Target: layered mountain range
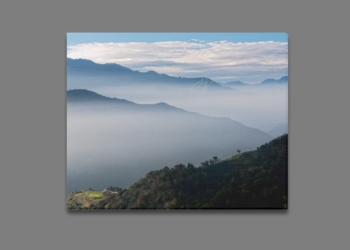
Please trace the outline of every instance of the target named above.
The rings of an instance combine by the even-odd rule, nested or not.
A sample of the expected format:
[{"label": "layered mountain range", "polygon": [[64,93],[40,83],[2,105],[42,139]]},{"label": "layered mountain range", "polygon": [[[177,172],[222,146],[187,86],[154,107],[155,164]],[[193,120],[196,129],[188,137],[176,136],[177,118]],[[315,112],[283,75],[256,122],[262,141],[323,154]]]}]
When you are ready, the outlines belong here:
[{"label": "layered mountain range", "polygon": [[[94,84],[103,85],[133,85],[141,84],[144,85],[157,85],[178,86],[185,87],[204,88],[212,90],[231,90],[230,87],[249,86],[253,86],[240,81],[232,81],[221,84],[205,77],[185,78],[187,77],[175,77],[164,74],[160,74],[154,71],[142,72],[133,70],[115,63],[99,64],[89,60],[83,59],[75,59],[67,58],[67,71],[68,85],[85,81],[86,85],[92,80],[94,80]],[[288,76],[285,76],[279,79],[267,79],[261,82],[262,85],[271,84],[284,84],[288,83]]]},{"label": "layered mountain range", "polygon": [[[119,85],[135,85],[139,84],[146,85],[157,85],[157,84],[187,87],[206,87],[212,89],[226,89],[216,82],[208,78],[202,77],[191,78],[175,77],[164,74],[160,74],[154,71],[143,72],[135,71],[114,63],[106,64],[97,64],[92,61],[83,59],[73,59],[67,58],[67,70],[68,84],[72,81],[76,81],[76,77],[82,78],[79,80],[91,79],[91,77],[96,78],[100,85],[113,83]],[[100,80],[103,79],[103,82]]]},{"label": "layered mountain range", "polygon": [[188,111],[164,103],[150,104],[139,104],[122,99],[106,97],[85,89],[67,90],[67,161],[68,165],[67,174],[68,192],[77,189],[85,189],[87,184],[92,188],[100,189],[116,182],[122,187],[126,187],[134,182],[142,175],[165,166],[180,163],[186,164],[191,163],[197,165],[204,159],[208,159],[213,157],[226,158],[233,155],[238,149],[245,151],[253,149],[260,145],[269,141],[274,138],[260,130],[245,126],[241,123],[225,117],[211,117]]}]

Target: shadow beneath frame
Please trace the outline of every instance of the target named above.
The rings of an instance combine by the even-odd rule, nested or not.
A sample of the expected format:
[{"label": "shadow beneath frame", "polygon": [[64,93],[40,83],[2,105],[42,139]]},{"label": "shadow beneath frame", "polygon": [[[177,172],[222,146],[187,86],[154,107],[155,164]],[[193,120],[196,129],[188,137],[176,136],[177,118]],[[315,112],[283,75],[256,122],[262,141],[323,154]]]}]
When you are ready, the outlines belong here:
[{"label": "shadow beneath frame", "polygon": [[290,211],[287,209],[252,209],[247,209],[182,209],[163,210],[141,209],[136,209],[130,210],[132,209],[118,210],[105,209],[87,210],[73,210],[67,209],[67,214],[72,215],[78,215],[78,216],[82,215],[89,214],[89,216],[96,214],[97,215],[108,215],[113,214],[142,216],[145,215],[179,215],[229,215],[227,214],[234,215],[234,214],[241,215],[260,215],[264,214],[269,215],[287,215]]}]

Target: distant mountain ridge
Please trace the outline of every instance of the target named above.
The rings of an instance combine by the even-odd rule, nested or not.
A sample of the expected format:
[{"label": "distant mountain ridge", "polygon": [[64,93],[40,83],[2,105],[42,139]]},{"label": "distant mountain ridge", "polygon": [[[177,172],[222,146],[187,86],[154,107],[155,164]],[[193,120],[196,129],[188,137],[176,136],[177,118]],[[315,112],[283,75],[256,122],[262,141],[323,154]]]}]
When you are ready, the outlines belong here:
[{"label": "distant mountain ridge", "polygon": [[84,59],[75,59],[67,58],[67,73],[80,73],[78,72],[87,73],[110,72],[117,72],[115,71],[123,72],[127,72],[131,73],[133,71],[130,69],[117,64],[113,64],[109,63],[105,64],[99,64],[95,63],[92,61]]},{"label": "distant mountain ridge", "polygon": [[277,80],[275,79],[267,79],[260,83],[263,84],[283,84],[288,83],[288,76],[284,76]]},{"label": "distant mountain ridge", "polygon": [[288,82],[288,76],[284,76],[279,79],[266,79],[260,83],[258,84],[251,85],[238,80],[236,81],[232,81],[222,84],[224,86],[233,87],[250,86],[257,86],[273,84],[287,84]]},{"label": "distant mountain ridge", "polygon": [[[164,74],[157,73],[156,71],[141,72],[133,70],[115,63],[99,64],[90,60],[82,59],[75,59],[67,58],[67,76],[69,80],[77,76],[82,77],[82,79],[86,78],[97,77],[97,78],[104,77],[109,80],[113,79],[113,82],[119,85],[122,84],[157,84],[173,86],[184,86],[217,90],[231,90],[231,87],[252,86],[256,86],[254,85],[250,85],[238,80],[220,84],[214,81],[209,78],[203,77],[185,78],[187,77],[175,77]],[[283,84],[288,83],[288,76],[284,76],[279,79],[266,79],[257,85],[278,84]],[[104,84],[106,79],[102,78],[100,79],[97,84]]]},{"label": "distant mountain ridge", "polygon": [[[102,105],[106,105],[110,106],[121,105],[130,108],[134,110],[154,110],[159,111],[163,110],[174,111],[181,111],[189,113],[193,113],[167,104],[163,102],[152,104],[139,104],[123,99],[115,98],[111,98],[104,96],[92,91],[84,89],[74,89],[67,91],[67,104],[95,105],[100,107]],[[197,114],[196,112],[192,114]]]},{"label": "distant mountain ridge", "polygon": [[94,85],[120,86],[133,84],[167,86],[176,86],[189,87],[207,90],[232,90],[232,87],[254,86],[258,86],[278,84],[288,84],[288,76],[284,76],[279,79],[266,79],[259,84],[251,85],[238,80],[220,84],[207,77],[197,77],[191,78],[170,76],[166,74],[160,74],[155,71],[141,72],[133,70],[115,63],[99,64],[90,60],[82,59],[75,59],[67,58],[67,72],[68,88],[72,82],[86,82],[94,80]]},{"label": "distant mountain ridge", "polygon": [[[68,152],[73,149],[79,153],[68,156],[67,191],[71,193],[74,189],[89,188],[102,188],[108,181],[109,177],[117,173],[115,169],[124,169],[121,173],[115,176],[115,180],[119,185],[125,187],[133,183],[138,178],[149,171],[161,168],[167,164],[186,163],[190,162],[197,165],[204,159],[215,156],[222,158],[226,158],[239,149],[243,152],[256,147],[271,140],[271,136],[260,130],[246,126],[240,122],[224,117],[211,117],[172,106],[162,102],[154,104],[140,104],[116,98],[110,98],[85,89],[67,90],[67,134],[70,139],[67,143]],[[87,164],[99,166],[99,172],[86,173],[77,180],[73,176],[81,170],[74,170],[77,163],[79,167]],[[90,158],[94,159],[93,163],[85,161]],[[83,141],[82,147],[75,147]],[[115,167],[109,168],[112,163]]]},{"label": "distant mountain ridge", "polygon": [[193,112],[188,111],[168,104],[163,102],[152,104],[139,104],[123,99],[114,98],[110,98],[89,90],[83,89],[75,89],[67,91],[67,104],[95,105],[98,103],[101,104],[125,104],[128,106],[132,106],[137,108],[141,108],[145,107],[152,109],[152,108],[163,109],[167,109],[173,111],[179,111],[187,114],[194,115],[206,118],[213,119],[217,119],[227,123],[227,122],[236,124],[250,129],[254,131],[258,131],[263,134],[271,139],[270,135],[260,130],[248,127],[239,122],[226,117],[213,117],[207,116]]},{"label": "distant mountain ridge", "polygon": [[164,84],[180,86],[203,87],[208,87],[214,89],[226,89],[216,82],[208,78],[204,77],[189,78],[181,77],[175,77],[164,74],[160,74],[154,71],[143,72],[135,71],[123,66],[114,63],[102,64],[98,64],[92,61],[84,59],[75,59],[67,58],[67,77],[79,76],[84,77],[102,77],[115,78],[115,82],[119,84],[128,83],[143,84],[147,83],[156,84]]},{"label": "distant mountain ridge", "polygon": [[106,97],[95,92],[89,90],[83,89],[75,89],[71,90],[67,90],[67,103],[71,103],[88,102],[107,102],[114,101],[127,103],[131,104],[135,104],[134,103],[123,99],[112,98]]}]

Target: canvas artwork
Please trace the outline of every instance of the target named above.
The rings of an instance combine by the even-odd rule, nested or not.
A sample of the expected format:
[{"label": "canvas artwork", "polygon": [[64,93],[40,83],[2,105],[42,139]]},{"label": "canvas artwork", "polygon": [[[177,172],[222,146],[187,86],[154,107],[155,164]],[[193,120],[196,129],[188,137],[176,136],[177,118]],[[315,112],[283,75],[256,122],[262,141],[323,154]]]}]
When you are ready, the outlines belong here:
[{"label": "canvas artwork", "polygon": [[66,66],[67,78],[67,150],[66,205],[69,210],[167,209],[288,209],[288,35],[284,33],[68,33]]}]

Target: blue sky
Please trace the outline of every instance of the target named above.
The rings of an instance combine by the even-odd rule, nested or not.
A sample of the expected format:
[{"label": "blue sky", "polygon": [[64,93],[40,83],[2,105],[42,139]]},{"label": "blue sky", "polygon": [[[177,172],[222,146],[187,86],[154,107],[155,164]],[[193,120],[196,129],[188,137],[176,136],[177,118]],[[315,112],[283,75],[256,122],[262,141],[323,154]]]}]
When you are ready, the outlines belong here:
[{"label": "blue sky", "polygon": [[259,42],[263,41],[288,42],[288,33],[281,33],[275,32],[277,33],[67,33],[67,45],[74,45],[82,43],[101,42],[101,43],[116,42],[148,42],[171,41],[188,41],[192,39],[196,39],[201,40],[208,42],[219,41],[224,40],[234,42]]},{"label": "blue sky", "polygon": [[114,63],[143,72],[153,70],[159,73],[183,77],[208,77],[215,81],[223,83],[235,80],[239,80],[249,84],[256,84],[268,78],[278,79],[288,74],[288,33],[283,33],[67,33],[67,57],[76,59],[81,58],[91,60],[99,64]]}]

